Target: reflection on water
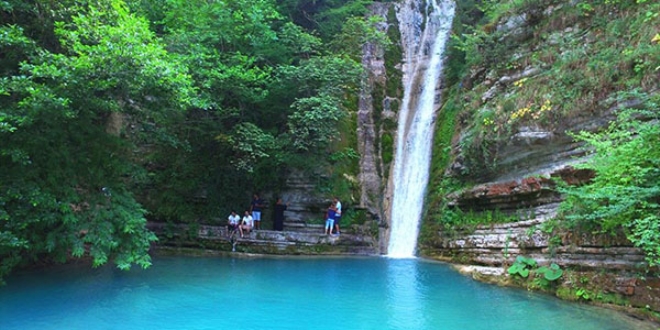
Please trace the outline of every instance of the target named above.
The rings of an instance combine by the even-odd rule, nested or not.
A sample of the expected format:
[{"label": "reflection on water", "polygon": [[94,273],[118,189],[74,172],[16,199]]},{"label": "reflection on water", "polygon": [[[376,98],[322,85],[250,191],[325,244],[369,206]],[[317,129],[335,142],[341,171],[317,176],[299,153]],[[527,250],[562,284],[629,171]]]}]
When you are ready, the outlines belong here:
[{"label": "reflection on water", "polygon": [[413,259],[393,259],[388,262],[387,273],[387,285],[388,313],[392,316],[388,321],[389,328],[396,329],[427,329],[428,327],[424,321],[424,311],[421,305],[423,302],[421,285],[418,281],[418,276],[417,261]]},{"label": "reflection on water", "polygon": [[628,319],[614,313],[581,305],[569,304],[547,296],[482,284],[460,275],[445,265],[417,259],[360,258],[210,258],[156,257],[152,269],[123,272],[111,267],[92,269],[77,267],[63,267],[46,271],[17,274],[8,279],[8,285],[0,288],[0,328],[4,330],[95,329],[325,329],[500,329],[504,330],[553,329],[607,330],[644,329],[642,325],[630,323]]}]

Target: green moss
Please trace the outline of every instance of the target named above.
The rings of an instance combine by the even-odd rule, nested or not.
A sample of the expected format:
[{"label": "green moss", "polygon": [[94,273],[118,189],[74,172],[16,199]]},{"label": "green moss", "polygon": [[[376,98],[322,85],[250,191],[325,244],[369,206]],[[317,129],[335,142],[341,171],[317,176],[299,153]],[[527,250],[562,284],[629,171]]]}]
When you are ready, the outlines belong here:
[{"label": "green moss", "polygon": [[[391,118],[384,118],[382,122],[382,126],[384,131],[389,132],[393,132],[396,130],[397,126],[397,122]],[[392,101],[392,107],[397,108],[398,110],[399,105],[399,101]]]},{"label": "green moss", "polygon": [[351,225],[362,225],[366,223],[367,219],[367,214],[366,210],[362,209],[351,208],[346,210],[342,215],[341,224],[343,228],[347,228]]},{"label": "green moss", "polygon": [[398,25],[398,21],[395,14],[393,6],[391,6],[388,12],[388,17],[387,19],[389,26],[387,33],[391,43],[385,50],[384,58],[385,60],[385,67],[387,76],[386,89],[386,94],[391,97],[398,98],[402,97],[402,74],[401,70],[397,69],[396,66],[401,63],[403,51],[401,47],[400,32]]},{"label": "green moss", "polygon": [[382,135],[381,144],[382,154],[382,158],[384,163],[389,164],[393,159],[393,152],[394,154],[393,145],[393,138],[391,134],[387,133],[386,133]]},{"label": "green moss", "polygon": [[457,182],[453,180],[445,180],[444,176],[445,170],[452,158],[451,151],[452,140],[456,131],[456,116],[459,111],[456,102],[460,89],[455,86],[449,92],[444,95],[446,100],[438,113],[436,123],[432,156],[430,174],[430,182],[427,196],[426,211],[420,231],[420,244],[431,243],[435,238],[442,222],[444,214],[447,210],[445,203],[445,194],[457,188]]},{"label": "green moss", "polygon": [[[359,96],[355,94],[346,95],[343,106],[348,110],[346,117],[338,123],[338,130],[340,133],[340,138],[335,141],[332,146],[333,153],[329,157],[330,166],[327,169],[327,176],[319,178],[317,182],[317,190],[322,193],[337,196],[342,200],[351,200],[353,196],[359,192],[359,188],[356,183],[346,179],[346,175],[353,177],[357,177],[360,171],[359,167],[359,163],[357,127],[357,113]],[[302,161],[309,164],[315,164],[307,159],[303,159]]]}]

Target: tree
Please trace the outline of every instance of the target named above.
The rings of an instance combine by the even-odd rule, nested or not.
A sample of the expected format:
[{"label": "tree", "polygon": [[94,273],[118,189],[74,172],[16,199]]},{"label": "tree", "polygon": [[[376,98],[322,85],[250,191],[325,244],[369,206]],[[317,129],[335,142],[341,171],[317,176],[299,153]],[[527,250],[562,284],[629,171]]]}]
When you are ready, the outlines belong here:
[{"label": "tree", "polygon": [[[169,1],[145,0],[73,0],[51,1],[7,0],[0,3],[0,137],[0,277],[20,263],[91,255],[96,266],[111,260],[122,268],[149,264],[148,247],[155,238],[144,226],[147,220],[197,223],[241,206],[254,190],[277,190],[291,166],[319,167],[328,162],[338,137],[337,124],[348,117],[351,106],[346,97],[356,89],[361,71],[354,54],[324,42],[316,33],[292,22],[290,12],[280,13],[275,0]],[[354,8],[331,17],[347,17],[361,12],[368,0],[353,4],[332,1],[323,3],[322,8]],[[358,19],[341,37],[358,42],[365,39],[351,34],[369,31]],[[323,36],[332,39],[327,29]]]},{"label": "tree", "polygon": [[[337,135],[335,123],[346,117],[345,94],[356,87],[360,72],[358,63],[344,56],[331,53],[319,38],[290,22],[276,10],[274,1],[231,0],[227,1],[170,1],[160,10],[152,10],[154,1],[142,1],[138,10],[150,17],[171,52],[176,53],[190,70],[198,95],[186,119],[173,128],[186,148],[163,145],[152,160],[153,166],[151,187],[168,187],[168,189],[147,189],[143,199],[155,211],[154,217],[160,219],[188,219],[192,221],[224,214],[241,204],[244,197],[254,190],[278,189],[289,167],[300,157],[311,154],[324,154]],[[312,165],[323,162],[324,157],[315,157]]]},{"label": "tree", "polygon": [[[145,267],[150,263],[148,249],[155,236],[145,228],[145,211],[135,199],[132,184],[144,175],[133,153],[136,143],[162,140],[164,123],[184,110],[190,99],[191,85],[186,70],[177,59],[170,56],[149,28],[147,21],[130,13],[122,0],[95,3],[73,2],[63,9],[56,4],[36,15],[34,10],[22,2],[14,8],[28,8],[15,14],[21,21],[2,26],[2,52],[8,54],[0,84],[0,100],[4,106],[0,112],[0,254],[0,277],[20,263],[44,258],[61,261],[69,257],[91,256],[95,266],[111,260],[124,270],[135,264]],[[24,30],[44,20],[43,15],[49,15],[45,25],[50,25],[57,41],[28,37]],[[124,124],[128,121],[135,124],[129,127]]]}]

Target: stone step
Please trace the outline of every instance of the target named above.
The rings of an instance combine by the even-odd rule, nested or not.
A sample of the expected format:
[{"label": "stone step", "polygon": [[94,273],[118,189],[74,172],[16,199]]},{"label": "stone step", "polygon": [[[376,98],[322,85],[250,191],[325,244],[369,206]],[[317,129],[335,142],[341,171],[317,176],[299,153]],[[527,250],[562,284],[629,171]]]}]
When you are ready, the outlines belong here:
[{"label": "stone step", "polygon": [[309,224],[302,222],[288,222],[284,223],[284,231],[303,232],[307,233],[314,232],[323,233],[324,231],[324,225],[320,224]]}]

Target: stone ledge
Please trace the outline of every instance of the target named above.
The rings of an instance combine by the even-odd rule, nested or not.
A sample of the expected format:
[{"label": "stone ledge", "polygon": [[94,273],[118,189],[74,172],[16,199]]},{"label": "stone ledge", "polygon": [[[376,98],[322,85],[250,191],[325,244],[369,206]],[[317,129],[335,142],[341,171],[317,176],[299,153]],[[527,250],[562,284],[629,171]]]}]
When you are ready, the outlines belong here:
[{"label": "stone ledge", "polygon": [[159,238],[159,245],[168,246],[181,246],[193,248],[208,249],[224,251],[234,251],[273,254],[315,254],[378,255],[377,243],[372,236],[343,233],[338,236],[329,236],[316,231],[312,232],[283,231],[263,230],[252,231],[241,238],[237,233],[230,237],[225,226],[200,225],[195,227],[196,232],[191,232],[189,226],[183,225],[170,225],[159,223],[149,223],[148,228],[156,233]]}]

